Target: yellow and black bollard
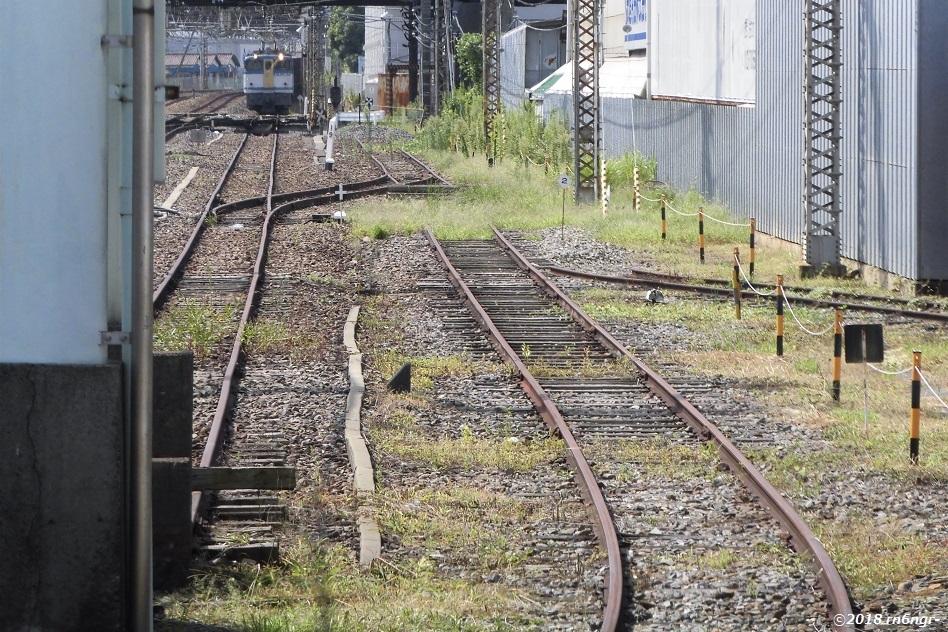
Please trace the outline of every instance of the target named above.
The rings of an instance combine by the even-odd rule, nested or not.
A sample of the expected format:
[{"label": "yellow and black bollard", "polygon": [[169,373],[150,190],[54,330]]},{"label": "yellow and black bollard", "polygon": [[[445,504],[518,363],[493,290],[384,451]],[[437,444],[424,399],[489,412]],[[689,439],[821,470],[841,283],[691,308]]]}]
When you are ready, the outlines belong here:
[{"label": "yellow and black bollard", "polygon": [[705,262],[705,248],[704,225],[704,220],[703,207],[699,207],[698,212],[699,243],[699,257],[702,264]]},{"label": "yellow and black bollard", "polygon": [[750,218],[750,225],[749,246],[750,250],[749,257],[749,276],[752,277],[754,273],[755,263],[755,239],[756,225],[755,218]]},{"label": "yellow and black bollard", "polygon": [[834,401],[839,402],[841,391],[841,361],[843,344],[842,309],[835,309],[834,330],[834,347],[833,370],[832,396]]},{"label": "yellow and black bollard", "polygon": [[739,271],[739,250],[736,246],[733,250],[734,259],[733,272],[733,284],[735,307],[735,313],[737,320],[741,320],[741,301],[742,301],[740,280]]},{"label": "yellow and black bollard", "polygon": [[640,196],[640,191],[639,168],[635,167],[633,172],[634,178],[633,186],[634,194],[634,211],[639,212],[641,203]]},{"label": "yellow and black bollard", "polygon": [[783,281],[783,275],[777,275],[776,300],[777,322],[777,333],[776,342],[777,356],[783,356],[784,320],[783,312],[784,306]]},{"label": "yellow and black bollard", "polygon": [[667,230],[666,213],[666,196],[663,194],[660,201],[661,221],[661,235],[662,241],[666,239]]},{"label": "yellow and black bollard", "polygon": [[919,461],[920,423],[921,367],[921,351],[913,351],[912,389],[911,394],[912,405],[910,421],[910,461],[913,465],[917,465]]}]

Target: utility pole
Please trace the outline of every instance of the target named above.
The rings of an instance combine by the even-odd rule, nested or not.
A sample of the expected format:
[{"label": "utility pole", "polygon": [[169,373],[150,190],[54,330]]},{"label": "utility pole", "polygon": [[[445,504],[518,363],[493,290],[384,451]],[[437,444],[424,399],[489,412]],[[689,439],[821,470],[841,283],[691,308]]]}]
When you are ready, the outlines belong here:
[{"label": "utility pole", "polygon": [[805,17],[805,95],[804,200],[806,227],[804,246],[805,263],[801,267],[801,275],[825,274],[840,276],[846,273],[845,267],[841,265],[840,201],[841,89],[841,0],[807,0]]},{"label": "utility pole", "polygon": [[573,50],[572,69],[573,75],[574,161],[575,201],[596,201],[598,197],[601,146],[602,142],[600,110],[599,77],[600,31],[599,26],[600,0],[572,0]]}]

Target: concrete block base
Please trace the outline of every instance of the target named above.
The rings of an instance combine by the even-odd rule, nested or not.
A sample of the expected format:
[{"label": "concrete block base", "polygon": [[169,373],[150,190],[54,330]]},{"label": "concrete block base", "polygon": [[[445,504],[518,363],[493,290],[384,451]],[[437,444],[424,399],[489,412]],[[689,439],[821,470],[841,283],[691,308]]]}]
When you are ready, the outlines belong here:
[{"label": "concrete block base", "polygon": [[3,630],[118,631],[124,629],[125,542],[124,445],[121,365],[58,365],[0,364],[0,540],[5,543],[5,560],[0,566],[0,613]]}]

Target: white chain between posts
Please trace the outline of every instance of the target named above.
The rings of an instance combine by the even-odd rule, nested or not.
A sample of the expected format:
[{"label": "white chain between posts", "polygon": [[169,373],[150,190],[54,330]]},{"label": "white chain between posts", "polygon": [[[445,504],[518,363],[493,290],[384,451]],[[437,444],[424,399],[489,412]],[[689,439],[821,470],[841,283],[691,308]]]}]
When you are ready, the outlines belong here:
[{"label": "white chain between posts", "polygon": [[[733,223],[724,221],[716,218],[704,212],[704,218],[705,218],[718,223],[731,226],[744,227],[750,227],[750,223]],[[685,213],[676,209],[666,200],[665,204],[667,208],[679,215],[687,217],[693,217],[698,216],[699,213]],[[644,200],[656,203],[662,201],[659,199],[655,199],[649,198],[639,193],[639,197]]]},{"label": "white chain between posts", "polygon": [[[916,369],[917,372],[921,380],[932,394],[944,408],[948,409],[948,404],[940,397],[936,391],[930,384],[925,376],[920,369]],[[886,375],[895,376],[905,374],[913,371],[914,367],[892,372],[883,370],[878,368],[871,363],[867,363],[867,366],[877,372]]]},{"label": "white chain between posts", "polygon": [[771,296],[775,294],[776,290],[766,293],[761,292],[755,288],[746,274],[740,262],[740,258],[737,258],[738,267],[744,279],[748,286],[756,295],[761,296]]},{"label": "white chain between posts", "polygon": [[829,332],[833,329],[835,323],[830,325],[827,329],[817,332],[812,331],[805,326],[803,324],[796,315],[787,297],[785,288],[781,284],[780,289],[783,290],[784,301],[790,311],[791,315],[800,327],[802,329],[807,333],[813,336],[821,336]]},{"label": "white chain between posts", "polygon": [[912,371],[912,367],[899,371],[889,372],[876,367],[872,363],[867,363],[868,367],[877,372],[881,374],[894,376],[904,374]]},{"label": "white chain between posts", "polygon": [[932,387],[929,383],[925,376],[920,369],[916,369],[921,379],[932,394],[942,405],[944,408],[948,409],[948,405],[946,404]]}]

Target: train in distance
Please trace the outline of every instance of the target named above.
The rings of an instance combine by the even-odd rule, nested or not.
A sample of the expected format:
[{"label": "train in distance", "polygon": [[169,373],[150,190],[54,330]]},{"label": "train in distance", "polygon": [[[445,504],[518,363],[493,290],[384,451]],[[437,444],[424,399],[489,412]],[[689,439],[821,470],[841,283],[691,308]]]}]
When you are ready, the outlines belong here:
[{"label": "train in distance", "polygon": [[243,91],[246,95],[247,108],[260,114],[285,114],[289,113],[297,89],[293,58],[279,49],[263,48],[246,55],[244,61]]}]

